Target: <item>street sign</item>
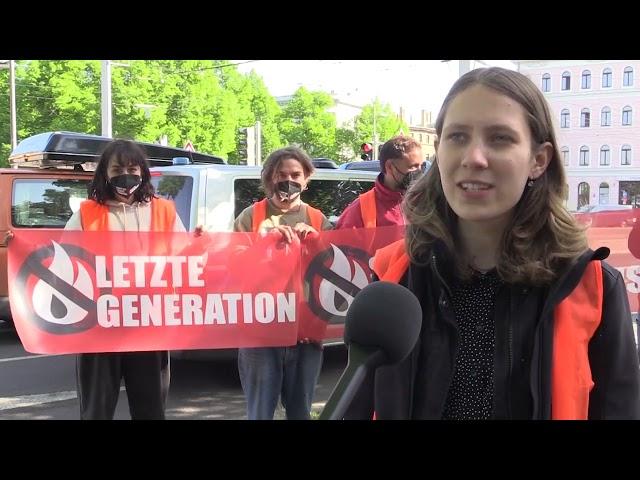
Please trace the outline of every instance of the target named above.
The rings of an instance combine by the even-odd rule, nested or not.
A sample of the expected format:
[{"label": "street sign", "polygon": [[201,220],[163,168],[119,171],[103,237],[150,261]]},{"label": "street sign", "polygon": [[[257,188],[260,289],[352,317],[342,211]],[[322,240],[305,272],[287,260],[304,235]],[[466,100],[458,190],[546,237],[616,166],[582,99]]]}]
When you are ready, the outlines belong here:
[{"label": "street sign", "polygon": [[195,152],[194,146],[190,140],[188,140],[185,145],[184,148],[184,149],[188,151]]}]

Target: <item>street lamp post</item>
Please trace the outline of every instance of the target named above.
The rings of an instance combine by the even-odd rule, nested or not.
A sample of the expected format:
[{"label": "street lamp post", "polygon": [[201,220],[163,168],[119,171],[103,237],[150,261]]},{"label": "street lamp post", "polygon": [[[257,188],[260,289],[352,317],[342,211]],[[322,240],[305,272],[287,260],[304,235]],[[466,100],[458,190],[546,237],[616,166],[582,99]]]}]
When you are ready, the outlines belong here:
[{"label": "street lamp post", "polygon": [[112,137],[112,104],[111,71],[111,66],[118,66],[129,67],[129,64],[121,63],[114,63],[109,60],[103,60],[101,70],[101,107],[102,129],[102,135],[106,137]]},{"label": "street lamp post", "polygon": [[108,60],[103,60],[101,70],[101,109],[102,131],[102,136],[108,137],[112,137],[112,102],[111,79],[111,62]]},{"label": "street lamp post", "polygon": [[17,144],[17,128],[16,111],[15,78],[15,61],[10,59],[9,64],[10,88],[10,113],[11,135],[11,143],[12,149],[16,148]]},{"label": "street lamp post", "polygon": [[378,159],[378,140],[376,120],[376,110],[377,96],[373,104],[373,151],[372,158],[374,161]]},{"label": "street lamp post", "polygon": [[461,77],[465,74],[471,70],[471,61],[469,60],[459,60],[459,77]]}]

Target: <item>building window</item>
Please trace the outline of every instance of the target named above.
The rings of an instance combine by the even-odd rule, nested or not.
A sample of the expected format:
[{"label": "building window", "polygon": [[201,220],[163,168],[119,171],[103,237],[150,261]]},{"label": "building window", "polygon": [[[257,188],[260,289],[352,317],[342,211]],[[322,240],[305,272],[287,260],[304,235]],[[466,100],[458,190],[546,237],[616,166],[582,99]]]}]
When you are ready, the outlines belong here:
[{"label": "building window", "polygon": [[569,151],[568,147],[562,147],[561,152],[564,166],[569,166],[570,162]]},{"label": "building window", "polygon": [[621,151],[621,165],[631,165],[631,147],[628,145],[623,145]]},{"label": "building window", "polygon": [[610,88],[612,84],[612,72],[610,68],[606,68],[603,70],[602,79],[602,88]]},{"label": "building window", "polygon": [[564,72],[562,75],[562,90],[570,90],[570,83],[571,77],[569,72]]},{"label": "building window", "polygon": [[577,208],[579,209],[584,206],[589,205],[590,188],[588,183],[582,181],[578,186],[578,201]]},{"label": "building window", "polygon": [[589,70],[585,70],[582,74],[582,83],[581,88],[584,89],[590,89],[591,87],[591,74]]},{"label": "building window", "polygon": [[623,108],[622,115],[622,125],[627,125],[627,126],[632,124],[632,109],[630,106],[626,106]]},{"label": "building window", "polygon": [[600,152],[600,165],[603,166],[609,166],[610,164],[610,150],[609,146],[605,145],[601,147]]},{"label": "building window", "polygon": [[430,144],[430,136],[428,135],[426,135],[426,144]]},{"label": "building window", "polygon": [[563,109],[561,113],[561,128],[569,128],[570,126],[570,114],[568,109]]},{"label": "building window", "polygon": [[601,126],[611,126],[611,109],[607,106],[606,106],[602,108],[601,115]]},{"label": "building window", "polygon": [[551,78],[549,74],[545,72],[542,77],[542,91],[545,92],[550,92],[551,90]]},{"label": "building window", "polygon": [[599,204],[604,205],[608,204],[609,202],[609,185],[606,183],[601,183],[599,187]]},{"label": "building window", "polygon": [[623,78],[623,86],[633,86],[633,68],[631,67],[627,67],[624,69]]},{"label": "building window", "polygon": [[583,145],[580,149],[580,156],[579,165],[582,166],[588,166],[589,164],[589,148]]},{"label": "building window", "polygon": [[581,110],[581,127],[589,127],[590,125],[590,113],[589,109],[585,108]]}]

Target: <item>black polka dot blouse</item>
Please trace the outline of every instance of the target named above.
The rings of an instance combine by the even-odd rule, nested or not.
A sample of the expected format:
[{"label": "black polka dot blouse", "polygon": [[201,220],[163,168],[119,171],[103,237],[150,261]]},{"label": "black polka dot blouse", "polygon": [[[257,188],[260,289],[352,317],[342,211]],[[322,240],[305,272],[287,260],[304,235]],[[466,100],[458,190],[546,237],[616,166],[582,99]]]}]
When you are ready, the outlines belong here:
[{"label": "black polka dot blouse", "polygon": [[454,376],[448,394],[442,418],[448,420],[478,420],[491,419],[493,415],[495,330],[494,310],[496,293],[501,282],[495,270],[484,273],[474,273],[471,280],[466,282],[457,281],[452,286],[452,303],[460,336]]}]

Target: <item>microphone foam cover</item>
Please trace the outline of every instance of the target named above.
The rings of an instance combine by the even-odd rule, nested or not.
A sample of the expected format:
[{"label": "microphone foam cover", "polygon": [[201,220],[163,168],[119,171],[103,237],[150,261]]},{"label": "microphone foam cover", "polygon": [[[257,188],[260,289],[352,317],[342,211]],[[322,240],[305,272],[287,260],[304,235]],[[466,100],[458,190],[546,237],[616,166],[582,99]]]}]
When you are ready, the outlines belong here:
[{"label": "microphone foam cover", "polygon": [[354,343],[361,346],[379,348],[386,354],[389,364],[395,364],[406,358],[414,347],[421,329],[422,319],[422,312],[420,304],[416,296],[408,289],[398,284],[379,280],[368,285],[356,295],[346,315],[344,339],[347,345]]}]

